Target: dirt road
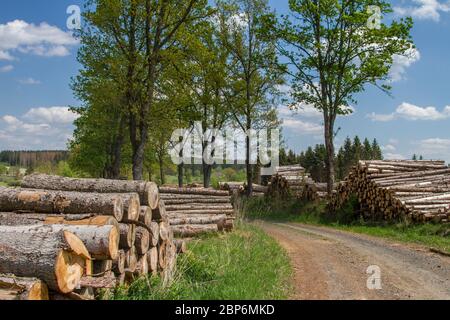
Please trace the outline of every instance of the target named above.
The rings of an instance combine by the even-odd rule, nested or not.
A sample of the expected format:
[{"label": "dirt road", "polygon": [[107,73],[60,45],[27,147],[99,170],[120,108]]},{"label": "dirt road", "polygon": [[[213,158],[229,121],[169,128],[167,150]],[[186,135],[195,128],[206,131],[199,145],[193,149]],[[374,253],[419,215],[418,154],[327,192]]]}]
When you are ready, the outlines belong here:
[{"label": "dirt road", "polygon": [[[294,293],[291,299],[450,299],[450,258],[431,253],[426,248],[395,243],[373,237],[338,231],[333,229],[295,224],[281,224],[262,222],[255,222],[284,247],[290,256],[295,273],[294,278]],[[366,273],[371,265],[370,273]],[[377,270],[381,271],[378,278]]]}]

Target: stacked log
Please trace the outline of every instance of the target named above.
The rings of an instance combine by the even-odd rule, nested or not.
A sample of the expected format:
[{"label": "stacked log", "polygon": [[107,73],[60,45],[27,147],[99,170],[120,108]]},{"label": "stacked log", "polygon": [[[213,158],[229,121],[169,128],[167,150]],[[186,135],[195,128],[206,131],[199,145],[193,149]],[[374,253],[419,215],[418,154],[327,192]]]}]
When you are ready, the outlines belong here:
[{"label": "stacked log", "polygon": [[[181,252],[175,243],[173,233],[168,224],[164,203],[159,201],[159,190],[154,191],[151,183],[95,179],[72,179],[41,175],[35,175],[24,178],[23,189],[0,188],[0,299],[37,299],[84,300],[93,299],[100,289],[110,289],[148,274],[160,274],[166,281],[170,281],[175,264],[177,253]],[[142,198],[147,205],[141,205]],[[185,249],[184,243],[178,245]]]},{"label": "stacked log", "polygon": [[338,209],[353,195],[357,198],[363,213],[366,217],[377,219],[391,220],[408,219],[414,222],[425,222],[432,221],[445,223],[449,221],[450,215],[450,169],[446,166],[444,161],[391,161],[361,161],[350,173],[343,183],[337,188],[337,192],[330,201],[330,208],[333,212]]},{"label": "stacked log", "polygon": [[268,195],[272,197],[279,197],[285,199],[293,196],[298,198],[302,196],[304,191],[306,180],[309,177],[306,173],[304,168],[300,165],[294,165],[292,166],[285,166],[276,168],[276,172],[271,178],[269,182]]},{"label": "stacked log", "polygon": [[[248,188],[246,183],[244,182],[220,182],[219,185],[219,189],[224,191],[228,191],[230,195],[236,194],[240,196],[244,196],[247,195]],[[253,184],[252,187],[253,192],[252,193],[252,197],[264,197],[268,192],[268,187],[256,184]]]},{"label": "stacked log", "polygon": [[232,231],[234,224],[234,210],[231,202],[231,198],[228,191],[198,188],[182,188],[160,187],[160,196],[165,206],[165,214],[176,238],[192,238],[203,234],[214,233],[221,231]]}]

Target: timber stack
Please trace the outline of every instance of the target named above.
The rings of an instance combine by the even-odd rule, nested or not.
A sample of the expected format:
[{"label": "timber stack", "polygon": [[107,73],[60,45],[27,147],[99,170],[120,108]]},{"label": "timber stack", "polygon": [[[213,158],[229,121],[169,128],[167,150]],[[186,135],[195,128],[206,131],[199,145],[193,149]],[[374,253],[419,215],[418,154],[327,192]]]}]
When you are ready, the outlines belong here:
[{"label": "timber stack", "polygon": [[294,165],[292,166],[282,166],[276,168],[276,172],[271,178],[269,182],[268,195],[273,197],[274,196],[280,197],[284,199],[293,196],[299,198],[302,196],[304,190],[306,179],[308,179],[308,175],[306,173],[304,168],[300,165]]},{"label": "timber stack", "polygon": [[330,210],[334,211],[340,208],[351,196],[355,196],[360,204],[362,213],[368,218],[390,221],[404,219],[414,222],[435,222],[448,223],[450,219],[450,168],[442,161],[385,160],[387,161],[360,161],[357,166],[353,169],[343,183],[337,187],[337,191],[330,202]]},{"label": "timber stack", "polygon": [[165,204],[165,210],[164,214],[167,218],[176,238],[187,239],[204,234],[215,233],[222,231],[232,231],[234,224],[234,211],[230,195],[228,191],[200,188],[189,188],[161,187],[160,192],[161,202]]},{"label": "timber stack", "polygon": [[[228,191],[230,195],[234,195],[235,194],[239,196],[245,196],[247,193],[248,187],[247,189],[247,184],[244,182],[219,182],[219,189],[224,191]],[[268,192],[268,187],[256,184],[253,184],[252,187],[253,188],[252,197],[264,197]]]},{"label": "timber stack", "polygon": [[159,274],[166,281],[170,281],[175,265],[177,252],[184,248],[185,244],[175,242],[169,223],[160,213],[164,211],[164,204],[160,203],[158,187],[150,182],[92,179],[73,179],[44,175],[29,175],[22,180],[22,188],[0,188],[0,299],[32,300],[39,299],[72,300],[93,300],[101,289],[114,289],[117,285],[129,283],[135,279],[148,274]]}]

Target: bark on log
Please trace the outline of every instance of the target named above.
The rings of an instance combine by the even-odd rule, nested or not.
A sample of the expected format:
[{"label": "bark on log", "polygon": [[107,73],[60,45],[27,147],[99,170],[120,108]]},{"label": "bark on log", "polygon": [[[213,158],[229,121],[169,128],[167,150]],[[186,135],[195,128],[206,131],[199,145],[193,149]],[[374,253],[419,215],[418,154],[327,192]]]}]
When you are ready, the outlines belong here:
[{"label": "bark on log", "polygon": [[85,287],[97,289],[114,289],[117,284],[117,280],[113,273],[108,273],[108,274],[101,277],[82,277],[80,283],[80,287]]},{"label": "bark on log", "polygon": [[151,247],[155,247],[158,245],[160,237],[160,231],[159,224],[156,222],[152,222],[150,225],[150,245]]},{"label": "bark on log", "polygon": [[92,258],[99,260],[112,260],[116,259],[118,254],[120,237],[119,232],[116,227],[111,225],[101,226],[70,225],[52,225],[55,230],[62,229],[60,230],[68,231],[74,234],[83,242]]},{"label": "bark on log", "polygon": [[138,255],[142,255],[146,254],[149,249],[150,245],[150,232],[146,229],[142,227],[137,227],[136,230],[135,245]]},{"label": "bark on log", "polygon": [[136,270],[138,259],[137,252],[136,254],[136,249],[133,247],[126,252],[126,256],[125,269],[128,270],[132,273]]},{"label": "bark on log", "polygon": [[119,250],[119,253],[117,259],[114,260],[112,266],[112,271],[117,275],[119,275],[125,272],[126,264],[126,260],[127,256],[125,251],[123,250]]},{"label": "bark on log", "polygon": [[179,254],[183,254],[187,252],[187,245],[185,240],[177,239],[174,240],[174,244],[176,247],[176,252]]},{"label": "bark on log", "polygon": [[72,233],[60,227],[52,225],[47,225],[43,226],[30,226],[8,227],[4,226],[0,227],[0,273],[7,274],[14,274],[21,277],[37,277],[46,283],[50,289],[63,293],[68,293],[73,291],[77,287],[85,269],[86,260],[91,258],[86,247],[80,239]]},{"label": "bark on log", "polygon": [[140,212],[138,221],[146,225],[146,226],[150,226],[151,223],[153,218],[152,211],[150,207],[146,206],[141,206],[140,208]]},{"label": "bark on log", "polygon": [[34,190],[16,188],[18,189],[6,188],[0,187],[0,211],[12,212],[15,211],[27,211],[31,213],[64,214],[93,214],[114,216],[119,222],[123,216],[123,203],[121,198],[115,195],[74,192]]},{"label": "bark on log", "polygon": [[177,188],[165,187],[161,187],[160,189],[160,193],[165,194],[165,193],[172,194],[185,194],[196,195],[217,196],[229,196],[229,193],[226,191],[221,191],[212,189],[194,188]]},{"label": "bark on log", "polygon": [[[170,221],[170,225],[173,226],[191,224],[195,224],[199,225],[204,224],[215,224],[223,226],[226,220],[227,220],[227,216],[225,215],[207,215],[191,216],[175,215],[171,217]],[[220,226],[219,229],[221,229]]]},{"label": "bark on log", "polygon": [[[93,263],[93,272],[92,276],[98,277],[99,276],[104,275],[109,272],[112,272],[113,266],[113,260],[94,260]],[[118,253],[116,259],[118,259],[119,255]]]},{"label": "bark on log", "polygon": [[119,248],[122,249],[130,249],[130,248],[134,247],[136,235],[136,226],[133,224],[128,224],[120,223],[119,226],[120,237]]},{"label": "bark on log", "polygon": [[147,258],[149,270],[149,272],[153,273],[157,272],[158,268],[158,260],[159,252],[157,247],[154,247],[150,249],[147,254]]},{"label": "bark on log", "polygon": [[202,210],[206,211],[213,210],[233,210],[233,207],[230,202],[229,204],[217,205],[208,204],[192,203],[194,204],[190,204],[166,206],[166,210],[167,212],[195,210]]},{"label": "bark on log", "polygon": [[105,193],[138,193],[140,198],[141,204],[149,206],[153,209],[157,207],[159,200],[159,192],[156,184],[151,182],[139,181],[108,180],[106,179],[78,179],[68,178],[38,174],[34,174],[24,177],[21,183],[22,187],[38,189],[71,191]]},{"label": "bark on log", "polygon": [[167,217],[166,208],[164,200],[161,199],[159,202],[158,207],[153,210],[152,212],[153,220],[158,221],[162,221],[167,222]]},{"label": "bark on log", "polygon": [[212,224],[210,225],[188,225],[176,226],[172,226],[172,229],[176,237],[181,238],[191,237],[195,237],[200,235],[219,232],[219,230],[217,224]]},{"label": "bark on log", "polygon": [[46,284],[40,280],[35,278],[23,278],[17,277],[13,275],[0,275],[0,300],[27,300],[31,301],[44,300],[49,300],[48,288]]},{"label": "bark on log", "polygon": [[124,213],[123,221],[137,221],[139,220],[140,208],[140,202],[139,195],[136,193],[131,193],[127,194],[116,194],[121,197],[122,197],[123,201]]},{"label": "bark on log", "polygon": [[135,269],[134,274],[136,277],[140,277],[148,274],[149,273],[149,269],[148,262],[147,254],[143,254],[145,255],[139,256],[139,258],[137,264],[136,271]]},{"label": "bark on log", "polygon": [[163,242],[168,241],[169,239],[169,233],[170,225],[164,222],[160,222],[162,223],[159,223],[159,239],[160,243]]}]

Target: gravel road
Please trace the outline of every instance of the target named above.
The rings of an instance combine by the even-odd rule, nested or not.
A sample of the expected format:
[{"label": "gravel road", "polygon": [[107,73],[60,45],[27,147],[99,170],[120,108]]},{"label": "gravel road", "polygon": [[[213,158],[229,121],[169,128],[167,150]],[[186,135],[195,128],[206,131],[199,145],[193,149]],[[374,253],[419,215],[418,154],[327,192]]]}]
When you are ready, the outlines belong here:
[{"label": "gravel road", "polygon": [[402,244],[368,236],[335,230],[330,228],[310,226],[292,223],[279,223],[255,222],[271,236],[277,240],[290,256],[294,270],[294,293],[291,299],[336,299],[340,300],[357,299],[450,299],[450,258],[430,252],[427,248],[419,246]]}]

